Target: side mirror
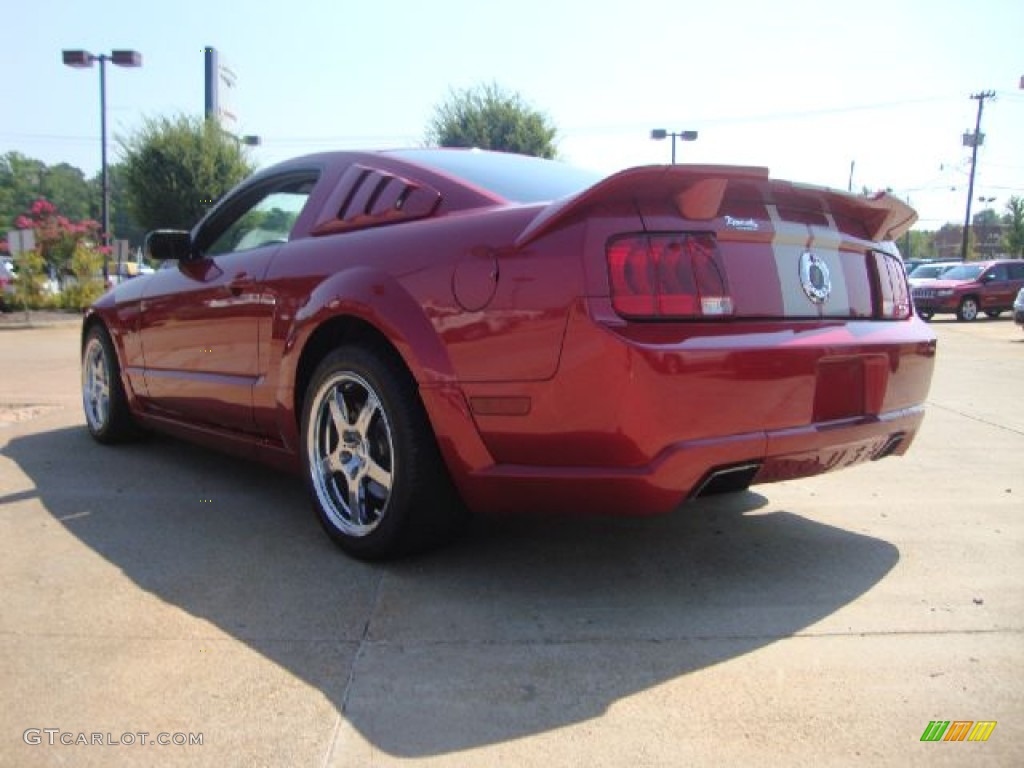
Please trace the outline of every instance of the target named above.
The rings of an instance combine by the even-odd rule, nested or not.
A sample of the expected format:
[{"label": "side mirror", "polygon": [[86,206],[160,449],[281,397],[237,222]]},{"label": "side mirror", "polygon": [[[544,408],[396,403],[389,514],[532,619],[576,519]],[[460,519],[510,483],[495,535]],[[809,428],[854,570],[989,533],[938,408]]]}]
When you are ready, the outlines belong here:
[{"label": "side mirror", "polygon": [[178,230],[155,230],[147,234],[144,248],[145,252],[150,258],[161,261],[170,260],[188,260],[192,254],[192,244],[189,232]]}]

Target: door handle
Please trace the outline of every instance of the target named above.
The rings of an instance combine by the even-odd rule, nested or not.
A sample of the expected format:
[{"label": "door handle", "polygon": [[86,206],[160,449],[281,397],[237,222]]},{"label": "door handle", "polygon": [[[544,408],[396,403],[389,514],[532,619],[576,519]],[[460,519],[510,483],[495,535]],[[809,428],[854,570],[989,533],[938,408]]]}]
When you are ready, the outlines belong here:
[{"label": "door handle", "polygon": [[254,286],[254,282],[248,274],[244,271],[236,274],[228,284],[228,289],[232,295],[237,296]]}]

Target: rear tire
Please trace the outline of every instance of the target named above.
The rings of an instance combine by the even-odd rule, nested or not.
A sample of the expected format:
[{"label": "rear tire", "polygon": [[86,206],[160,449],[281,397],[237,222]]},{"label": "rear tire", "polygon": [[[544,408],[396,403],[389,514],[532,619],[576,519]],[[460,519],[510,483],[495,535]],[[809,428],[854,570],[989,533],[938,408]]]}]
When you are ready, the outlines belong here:
[{"label": "rear tire", "polygon": [[125,441],[137,436],[138,430],[131,416],[121,378],[120,367],[112,340],[106,329],[101,324],[94,324],[86,334],[82,354],[82,387],[83,405],[88,429],[94,440],[104,444],[112,444]]},{"label": "rear tire", "polygon": [[977,318],[979,311],[979,307],[977,299],[971,296],[962,298],[957,311],[957,319],[962,322],[973,322]]},{"label": "rear tire", "polygon": [[316,369],[304,396],[302,426],[302,455],[307,483],[319,521],[330,538],[350,555],[367,561],[388,558],[428,549],[449,538],[464,515],[413,381],[403,364],[387,350],[345,345],[328,354]]},{"label": "rear tire", "polygon": [[992,319],[996,319],[1001,316],[1002,310],[986,310],[985,312],[986,316]]},{"label": "rear tire", "polygon": [[918,314],[921,319],[927,322],[931,321],[934,315],[934,313],[930,311],[919,311]]}]

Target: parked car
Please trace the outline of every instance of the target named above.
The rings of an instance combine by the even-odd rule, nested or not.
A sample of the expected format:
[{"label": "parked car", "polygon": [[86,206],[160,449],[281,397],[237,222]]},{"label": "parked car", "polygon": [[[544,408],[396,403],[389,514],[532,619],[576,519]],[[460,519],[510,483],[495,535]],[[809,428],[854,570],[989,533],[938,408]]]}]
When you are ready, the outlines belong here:
[{"label": "parked car", "polygon": [[108,286],[116,285],[126,280],[143,275],[152,274],[155,270],[151,267],[143,263],[134,261],[124,261],[120,262],[110,262],[108,265]]},{"label": "parked car", "polygon": [[963,260],[957,259],[931,257],[919,258],[909,258],[904,260],[905,272],[909,275],[920,266],[939,263],[952,262],[959,263]]},{"label": "parked car", "polygon": [[0,311],[7,311],[12,307],[14,302],[16,274],[13,267],[13,262],[6,260],[0,260]]},{"label": "parked car", "polygon": [[992,318],[996,318],[1004,311],[1010,310],[1017,292],[1024,286],[1024,260],[992,260],[980,262],[967,262],[954,267],[943,273],[940,278],[929,283],[912,289],[913,300],[918,314],[927,321],[937,314],[955,314],[959,321],[974,321],[981,311]]},{"label": "parked car", "polygon": [[1014,311],[1014,321],[1015,323],[1024,327],[1024,287],[1018,293],[1015,300],[1013,309]]},{"label": "parked car", "polygon": [[888,243],[914,223],[915,212],[891,196],[864,197],[771,179],[766,169],[719,166],[656,166],[628,169],[604,179],[556,161],[473,150],[418,149],[320,154],[299,158],[259,172],[223,198],[192,231],[156,231],[146,239],[149,256],[175,265],[118,285],[87,312],[82,330],[83,400],[88,430],[102,444],[129,438],[137,428],[160,429],[301,472],[322,526],[334,541],[357,558],[379,558],[423,548],[451,535],[468,510],[481,512],[572,511],[633,515],[669,512],[687,498],[821,473],[906,452],[920,427],[934,362],[935,336],[912,312],[903,264]]},{"label": "parked car", "polygon": [[920,264],[908,273],[908,281],[912,290],[915,287],[937,279],[949,269],[964,262],[958,261],[946,261],[944,262],[931,262]]}]

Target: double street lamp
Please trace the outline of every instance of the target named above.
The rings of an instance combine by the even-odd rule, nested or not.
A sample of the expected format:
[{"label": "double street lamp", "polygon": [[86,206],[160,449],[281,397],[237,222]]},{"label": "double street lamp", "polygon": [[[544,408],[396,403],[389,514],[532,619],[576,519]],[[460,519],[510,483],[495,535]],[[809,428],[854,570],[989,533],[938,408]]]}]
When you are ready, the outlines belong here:
[{"label": "double street lamp", "polygon": [[663,140],[670,136],[672,140],[672,148],[671,161],[673,165],[676,164],[676,139],[683,141],[695,141],[698,137],[698,132],[693,130],[676,132],[670,132],[663,129],[652,129],[651,134],[651,140]]},{"label": "double street lamp", "polygon": [[[109,61],[118,66],[129,67],[141,67],[143,58],[139,52],[131,50],[115,50],[108,54],[96,55],[83,50],[63,50],[62,55],[64,65],[76,68],[91,68],[94,62],[99,61],[100,81],[101,154],[101,179],[102,197],[101,242],[104,246],[109,245],[109,190],[107,152],[105,64]],[[105,282],[109,274],[106,256],[103,261],[103,273]]]}]

